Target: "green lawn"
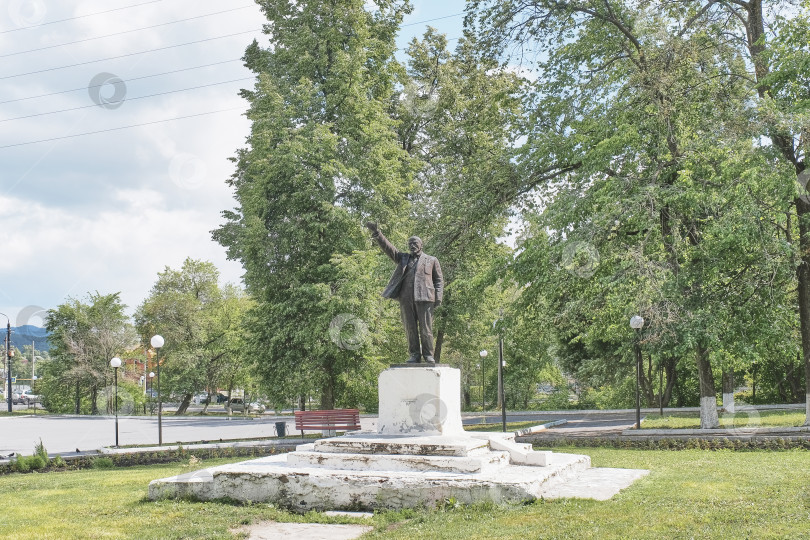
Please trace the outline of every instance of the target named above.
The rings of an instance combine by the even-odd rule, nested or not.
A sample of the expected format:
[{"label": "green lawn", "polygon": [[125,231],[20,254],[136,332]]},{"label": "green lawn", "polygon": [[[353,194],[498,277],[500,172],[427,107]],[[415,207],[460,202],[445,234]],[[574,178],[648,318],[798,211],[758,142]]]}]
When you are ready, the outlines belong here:
[{"label": "green lawn", "polygon": [[[368,538],[402,539],[423,538],[449,539],[600,538],[810,538],[810,452],[797,450],[776,452],[686,451],[652,451],[576,448],[553,450],[589,454],[595,466],[646,468],[652,473],[609,501],[561,500],[506,507],[486,505],[441,511],[410,511],[381,513],[374,518],[375,531]],[[145,499],[149,480],[190,471],[192,467],[175,464],[105,470],[89,470],[41,474],[14,474],[0,477],[0,491],[6,495],[1,513],[0,538],[70,539],[75,538],[229,538],[229,530],[242,524],[266,520],[351,523],[350,519],[331,518],[315,513],[298,517],[265,504],[241,505],[179,501],[152,502]],[[236,459],[204,462],[207,467]]]},{"label": "green lawn", "polygon": [[[735,413],[719,413],[721,427],[726,428],[784,427],[795,427],[802,426],[806,419],[805,410],[793,410],[755,411],[743,411]],[[699,413],[678,413],[662,416],[655,414],[646,416],[642,421],[642,429],[700,429]]]}]

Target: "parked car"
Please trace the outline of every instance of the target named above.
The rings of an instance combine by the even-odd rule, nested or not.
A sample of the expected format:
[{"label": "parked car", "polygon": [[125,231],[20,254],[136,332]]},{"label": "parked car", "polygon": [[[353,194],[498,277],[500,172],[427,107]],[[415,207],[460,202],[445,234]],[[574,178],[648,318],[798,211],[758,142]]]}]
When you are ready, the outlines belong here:
[{"label": "parked car", "polygon": [[24,402],[22,398],[22,392],[12,392],[11,397],[12,395],[12,403],[15,405],[19,404],[23,404]]},{"label": "parked car", "polygon": [[244,412],[245,408],[245,404],[243,398],[232,398],[228,403],[229,408],[233,412]]},{"label": "parked car", "polygon": [[21,396],[21,401],[25,404],[29,405],[33,403],[41,403],[41,396],[32,392],[28,391],[24,391]]},{"label": "parked car", "polygon": [[230,407],[232,412],[244,412],[247,405],[247,411],[250,413],[254,413],[259,414],[265,412],[265,406],[257,402],[253,402],[246,405],[243,398],[231,398],[230,403]]},{"label": "parked car", "polygon": [[261,413],[265,412],[266,408],[263,404],[257,402],[253,402],[248,405],[248,412],[253,413],[261,414]]},{"label": "parked car", "polygon": [[193,396],[192,401],[196,404],[201,404],[205,403],[208,398],[208,394],[207,392],[203,392]]}]

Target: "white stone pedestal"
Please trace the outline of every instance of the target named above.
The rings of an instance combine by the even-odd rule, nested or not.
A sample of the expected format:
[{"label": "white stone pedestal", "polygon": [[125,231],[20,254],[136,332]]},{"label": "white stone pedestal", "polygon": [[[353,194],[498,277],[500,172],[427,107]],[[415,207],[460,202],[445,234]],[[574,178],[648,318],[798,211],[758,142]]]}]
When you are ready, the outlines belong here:
[{"label": "white stone pedestal", "polygon": [[460,399],[460,370],[446,366],[428,366],[424,364],[406,365],[385,369],[379,376],[379,411],[378,432],[383,435],[459,435],[464,433],[461,420]]},{"label": "white stone pedestal", "polygon": [[[359,431],[298,446],[295,452],[213,468],[150,482],[149,498],[186,497],[208,500],[226,497],[240,501],[269,502],[300,511],[315,510],[400,508],[436,505],[451,497],[466,505],[484,500],[499,503],[565,496],[607,499],[648,471],[608,469],[591,469],[589,456],[534,451],[530,444],[516,443],[514,433],[468,433],[463,430],[460,411],[460,371],[447,365],[421,365],[392,366],[379,376],[380,413],[377,432]],[[594,477],[604,489],[594,491]],[[595,478],[589,471],[601,471]],[[561,492],[561,486],[575,486]]]}]

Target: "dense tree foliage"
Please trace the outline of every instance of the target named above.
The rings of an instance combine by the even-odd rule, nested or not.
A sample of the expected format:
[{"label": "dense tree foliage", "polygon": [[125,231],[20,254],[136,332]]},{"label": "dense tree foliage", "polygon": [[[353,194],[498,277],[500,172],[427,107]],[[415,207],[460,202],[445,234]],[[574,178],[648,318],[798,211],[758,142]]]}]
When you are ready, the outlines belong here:
[{"label": "dense tree foliage", "polygon": [[46,363],[42,372],[43,378],[41,389],[47,399],[46,405],[52,412],[66,412],[98,414],[100,410],[99,403],[104,401],[103,391],[112,382],[112,369],[109,365],[110,359],[132,348],[136,342],[136,335],[125,312],[126,306],[121,303],[118,293],[105,295],[94,293],[89,295],[86,301],[71,298],[56,308],[49,311],[45,322],[49,335],[51,362]]},{"label": "dense tree foliage", "polygon": [[[361,225],[370,216],[388,226],[396,226],[406,213],[411,161],[397,142],[394,123],[387,111],[398,66],[393,60],[395,34],[407,4],[381,0],[373,13],[366,11],[362,0],[335,0],[295,3],[279,0],[258,1],[268,20],[264,30],[272,43],[266,50],[254,42],[245,53],[246,65],[258,75],[254,89],[242,92],[250,105],[252,128],[247,147],[238,152],[232,184],[239,207],[225,214],[226,222],[213,236],[228,249],[229,256],[244,263],[246,285],[258,304],[252,315],[252,349],[263,377],[276,396],[320,395],[321,407],[330,408],[341,403],[341,396],[356,374],[364,374],[367,361],[357,348],[337,345],[330,338],[329,326],[343,324],[351,298],[340,291],[359,269],[347,257],[371,248]],[[352,306],[347,313],[366,324],[373,305]]]},{"label": "dense tree foliage", "polygon": [[204,389],[211,395],[221,388],[227,389],[228,393],[236,387],[256,393],[251,371],[252,364],[244,348],[243,333],[245,315],[251,304],[250,299],[236,285],[219,285],[219,273],[212,263],[187,258],[179,270],[168,268],[161,272],[149,296],[138,308],[135,315],[136,328],[143,344],[148,347],[151,337],[157,333],[164,337],[166,343],[160,352],[162,392],[167,396],[176,395],[181,401],[177,414],[184,414],[194,393]]},{"label": "dense tree foliage", "polygon": [[[642,348],[641,390],[646,405],[701,405],[701,426],[717,426],[716,402],[722,373],[725,392],[733,388],[732,376],[748,387],[746,400],[806,401],[810,415],[810,202],[805,156],[810,138],[810,2],[756,0],[651,2],[635,0],[474,0],[468,3],[465,34],[451,51],[447,38],[431,27],[396,59],[395,39],[408,1],[322,0],[307,2],[260,0],[270,45],[250,44],[243,60],[256,75],[254,88],[243,91],[252,125],[245,147],[237,151],[231,184],[237,204],[213,235],[244,268],[247,291],[220,285],[213,265],[188,259],[180,270],[165,269],[135,316],[143,344],[156,332],[166,337],[165,388],[183,398],[181,412],[201,388],[262,388],[277,405],[314,397],[322,408],[352,405],[376,406],[376,376],[388,364],[402,361],[405,347],[395,303],[379,298],[391,265],[370,242],[362,224],[371,219],[399,246],[413,233],[423,237],[425,251],[440,258],[446,279],[444,304],[436,311],[436,359],[461,368],[464,405],[495,401],[497,342],[505,343],[507,405],[527,409],[543,387],[557,406],[568,406],[572,390],[581,406],[627,407],[633,402],[635,339]],[[72,300],[49,313],[55,360],[46,366],[65,408],[95,407],[95,395],[106,383],[109,357],[133,339],[117,295],[96,295],[86,303]],[[635,336],[627,322],[636,313],[646,318],[644,328]]]},{"label": "dense tree foliage", "polygon": [[[541,204],[529,222],[535,223],[512,267],[517,279],[526,285],[524,305],[543,300],[551,310],[562,365],[595,383],[617,384],[616,373],[631,373],[629,353],[632,337],[626,321],[636,312],[648,319],[642,339],[647,353],[668,375],[668,384],[658,392],[670,393],[682,359],[692,358],[697,368],[703,427],[717,425],[715,375],[719,368],[747,369],[756,361],[794,357],[796,312],[792,311],[795,223],[790,216],[795,190],[790,171],[761,137],[768,134],[784,156],[786,148],[774,129],[763,131],[752,98],[763,91],[749,82],[767,71],[752,20],[763,13],[761,2],[678,2],[667,4],[621,1],[541,1],[471,2],[468,23],[477,26],[483,42],[494,55],[526,61],[540,76],[528,100],[531,116],[520,161],[524,177],[553,174],[526,204]],[[747,52],[727,35],[740,19],[749,31]],[[646,370],[646,394],[652,398],[651,369]],[[729,18],[729,6],[742,7],[744,12]]]}]

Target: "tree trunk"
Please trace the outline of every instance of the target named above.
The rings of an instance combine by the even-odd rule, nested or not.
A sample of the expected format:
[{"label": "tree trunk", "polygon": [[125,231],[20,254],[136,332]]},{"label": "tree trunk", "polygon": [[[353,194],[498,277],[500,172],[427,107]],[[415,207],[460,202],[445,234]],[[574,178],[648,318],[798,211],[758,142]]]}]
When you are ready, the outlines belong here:
[{"label": "tree trunk", "polygon": [[434,358],[437,364],[440,362],[441,355],[444,338],[444,331],[440,329],[437,333],[434,350]]},{"label": "tree trunk", "polygon": [[800,263],[797,269],[799,313],[800,317],[800,332],[806,379],[806,416],[805,425],[810,425],[810,231],[808,225],[810,218],[810,205],[799,196],[796,200],[799,230]]},{"label": "tree trunk", "polygon": [[676,372],[677,359],[673,357],[667,357],[662,359],[666,382],[663,394],[663,398],[662,407],[668,407],[672,397],[672,393],[676,382],[676,378],[677,370]]},{"label": "tree trunk", "polygon": [[[810,203],[803,197],[795,197],[795,203],[799,229],[799,249],[801,261],[797,269],[800,330],[805,372],[806,419],[804,424],[810,427],[810,233],[808,225],[810,218]],[[751,0],[746,4],[747,18],[745,22],[747,44],[755,69],[758,96],[763,99],[770,97],[771,91],[768,85],[763,84],[763,80],[770,72],[767,54],[767,43],[764,26],[763,7],[763,0]],[[770,127],[767,134],[781,154],[795,169],[797,176],[805,170],[805,162],[800,160],[792,133],[786,132],[777,127]]]},{"label": "tree trunk", "polygon": [[797,353],[797,361],[795,365],[791,362],[787,370],[787,379],[790,389],[790,403],[796,403],[800,402],[801,396],[804,395],[801,378],[802,357],[801,353]]},{"label": "tree trunk", "polygon": [[329,410],[334,409],[335,397],[335,380],[332,374],[329,373],[323,384],[321,392],[320,409],[323,410]]},{"label": "tree trunk", "polygon": [[716,395],[712,370],[709,358],[709,350],[702,345],[698,345],[696,349],[696,359],[699,379],[700,393],[700,425],[701,429],[717,428],[719,425],[719,420],[717,412]]},{"label": "tree trunk", "polygon": [[722,373],[722,398],[723,408],[727,413],[735,413],[734,390],[734,375],[733,370],[728,369],[724,369]]},{"label": "tree trunk", "polygon": [[303,394],[298,397],[298,407],[300,411],[305,411],[306,409],[306,398]]},{"label": "tree trunk", "polygon": [[752,366],[751,375],[752,385],[751,383],[752,393],[752,405],[757,403],[756,397],[757,365],[755,361]]},{"label": "tree trunk", "polygon": [[77,379],[75,386],[75,414],[78,415],[80,414],[80,383]]},{"label": "tree trunk", "polygon": [[652,355],[648,355],[646,370],[642,359],[642,368],[640,372],[640,380],[641,394],[643,398],[643,406],[650,407],[657,405],[657,401],[655,398],[655,385],[652,361]]},{"label": "tree trunk", "polygon": [[192,399],[192,394],[188,393],[184,395],[182,401],[177,410],[175,415],[184,415],[187,411]]},{"label": "tree trunk", "polygon": [[94,384],[91,389],[91,415],[96,415],[99,413],[97,404],[98,392],[97,388]]}]

